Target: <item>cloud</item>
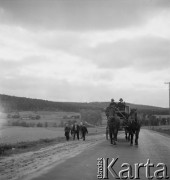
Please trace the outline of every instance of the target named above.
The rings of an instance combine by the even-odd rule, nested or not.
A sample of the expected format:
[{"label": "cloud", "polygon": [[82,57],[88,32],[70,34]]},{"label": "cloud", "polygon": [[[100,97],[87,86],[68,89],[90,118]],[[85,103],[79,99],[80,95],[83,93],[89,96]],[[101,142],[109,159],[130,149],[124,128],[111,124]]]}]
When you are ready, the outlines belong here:
[{"label": "cloud", "polygon": [[[146,104],[150,104],[154,105],[154,102],[158,102],[158,98],[160,100],[158,104],[165,106],[164,102],[166,98],[165,94],[161,94],[162,100],[159,95],[161,91],[166,92],[166,86],[164,86],[162,80],[167,78],[168,71],[156,72],[152,72],[151,74],[145,73],[137,73],[134,69],[130,68],[118,69],[115,70],[111,69],[106,69],[96,68],[92,66],[82,62],[81,66],[76,66],[76,63],[71,62],[68,66],[70,69],[65,69],[61,66],[57,66],[58,62],[52,61],[47,63],[43,62],[28,64],[21,61],[22,63],[17,62],[9,63],[0,61],[2,69],[9,70],[8,74],[4,75],[1,70],[0,83],[0,93],[6,94],[36,98],[58,101],[108,101],[113,97],[117,100],[122,96],[126,101],[130,102]],[[10,64],[9,69],[7,67],[8,63]],[[160,79],[158,81],[157,75]],[[27,70],[29,66],[29,71]]]},{"label": "cloud", "polygon": [[19,0],[11,1],[7,0],[0,2],[0,74],[0,93],[59,101],[107,101],[112,98],[118,99],[122,97],[127,101],[146,104],[157,104],[165,106],[167,101],[159,97],[165,97],[166,86],[162,83],[170,79],[169,71],[170,63],[169,59],[170,55],[170,35],[169,31],[170,25],[169,21],[170,15],[169,11],[170,5],[170,0],[144,0],[140,1],[132,0],[107,0],[67,1],[39,0],[35,1]]},{"label": "cloud", "polygon": [[90,61],[97,65],[100,68],[115,69],[131,67],[135,68],[142,71],[146,71],[161,70],[169,68],[170,63],[169,59],[170,55],[170,40],[168,39],[161,38],[157,37],[150,37],[144,36],[146,37],[142,37],[133,39],[123,39],[113,43],[105,43],[101,44],[96,47],[92,48],[88,48],[84,49],[81,53],[77,52],[80,56],[85,57]]},{"label": "cloud", "polygon": [[25,76],[24,77],[20,76],[17,76],[12,79],[5,80],[1,79],[1,89],[0,87],[1,92],[18,96],[22,96],[35,98],[39,98],[51,100],[55,101],[89,101],[93,98],[99,99],[99,97],[103,96],[109,92],[111,93],[111,90],[108,90],[104,85],[100,84],[90,83],[86,81],[82,84],[69,82],[66,78],[61,80],[53,78],[44,78]]},{"label": "cloud", "polygon": [[[0,59],[0,72],[1,78],[4,77],[8,78],[12,78],[19,75],[23,76],[28,70],[28,69],[36,67],[41,67],[43,64],[48,62],[46,57],[40,56],[31,56],[23,59],[16,60],[8,59]],[[36,75],[35,73],[34,75]],[[38,75],[38,72],[37,73]]]},{"label": "cloud", "polygon": [[118,28],[123,28],[129,26],[134,26],[145,23],[147,20],[147,18],[153,16],[156,12],[164,10],[169,10],[170,4],[169,0],[156,0],[152,1],[144,0],[140,1],[132,0],[125,1],[123,0],[109,0],[105,1],[101,0],[97,0],[91,1],[92,0],[83,1],[85,0],[75,1],[76,0],[70,1],[66,0],[62,1],[45,0],[41,1],[40,0],[34,1],[33,0],[27,1],[16,0],[12,2],[8,0],[4,1],[1,1],[1,16],[2,14],[1,22],[18,25],[26,27],[36,28],[43,29],[53,29],[81,31],[90,30],[102,30]]}]

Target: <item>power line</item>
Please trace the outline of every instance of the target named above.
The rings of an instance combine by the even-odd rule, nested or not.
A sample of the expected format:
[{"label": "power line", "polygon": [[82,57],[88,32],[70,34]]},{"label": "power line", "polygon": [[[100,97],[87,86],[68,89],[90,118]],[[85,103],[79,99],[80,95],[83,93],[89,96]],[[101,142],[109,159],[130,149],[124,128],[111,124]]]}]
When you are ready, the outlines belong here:
[{"label": "power line", "polygon": [[166,82],[164,83],[169,85],[169,115],[170,113],[170,82]]}]

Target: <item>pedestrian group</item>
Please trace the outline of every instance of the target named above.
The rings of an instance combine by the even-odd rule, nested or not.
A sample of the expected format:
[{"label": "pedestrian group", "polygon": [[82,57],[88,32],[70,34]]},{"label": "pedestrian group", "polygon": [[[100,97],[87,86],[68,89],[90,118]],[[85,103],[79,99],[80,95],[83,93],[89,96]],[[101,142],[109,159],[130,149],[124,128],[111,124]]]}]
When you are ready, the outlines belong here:
[{"label": "pedestrian group", "polygon": [[77,140],[82,139],[84,140],[82,141],[85,141],[85,137],[88,132],[87,127],[81,122],[79,126],[77,122],[75,122],[72,126],[71,124],[71,128],[68,123],[66,123],[64,131],[65,131],[65,136],[67,141],[71,140],[70,139],[70,135],[71,135],[73,140],[75,140],[77,137]]}]

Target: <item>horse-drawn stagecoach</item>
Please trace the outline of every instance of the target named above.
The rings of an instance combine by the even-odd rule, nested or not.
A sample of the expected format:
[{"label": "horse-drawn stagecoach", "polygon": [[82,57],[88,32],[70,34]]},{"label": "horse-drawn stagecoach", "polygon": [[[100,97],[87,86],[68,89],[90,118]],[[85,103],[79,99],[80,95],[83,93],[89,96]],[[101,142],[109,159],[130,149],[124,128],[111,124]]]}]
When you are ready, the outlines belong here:
[{"label": "horse-drawn stagecoach", "polygon": [[140,123],[138,119],[137,113],[137,109],[130,109],[130,105],[129,107],[125,102],[124,103],[122,98],[121,97],[118,103],[116,103],[112,98],[110,105],[107,107],[105,112],[107,117],[107,126],[110,138],[111,145],[112,144],[116,144],[118,132],[119,130],[123,130],[123,128],[125,132],[125,136],[126,140],[130,140],[130,143],[132,146],[133,142],[133,137],[135,134],[135,144],[138,145],[138,141],[140,128]]}]

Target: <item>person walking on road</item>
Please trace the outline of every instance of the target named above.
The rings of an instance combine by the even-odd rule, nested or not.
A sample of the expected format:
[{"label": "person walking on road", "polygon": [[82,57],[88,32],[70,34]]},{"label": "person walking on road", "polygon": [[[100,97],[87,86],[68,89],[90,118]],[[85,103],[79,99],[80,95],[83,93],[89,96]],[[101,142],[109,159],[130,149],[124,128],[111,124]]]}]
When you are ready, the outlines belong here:
[{"label": "person walking on road", "polygon": [[75,124],[73,126],[72,130],[73,136],[73,140],[75,140],[75,136],[77,136],[78,141],[79,139],[79,134],[80,128],[78,124],[77,123],[76,121]]},{"label": "person walking on road", "polygon": [[85,137],[87,133],[88,135],[88,131],[85,125],[83,123],[82,127],[81,132],[82,130],[82,135],[83,141],[85,141]]},{"label": "person walking on road", "polygon": [[73,130],[73,126],[75,125],[71,124],[71,129],[70,127],[71,131],[71,136],[73,140],[74,137]]},{"label": "person walking on road", "polygon": [[84,138],[83,137],[82,132],[83,123],[81,122],[80,122],[79,131],[80,139]]},{"label": "person walking on road", "polygon": [[64,130],[65,132],[65,136],[67,141],[69,141],[70,137],[69,136],[70,132],[70,128],[67,123]]}]

